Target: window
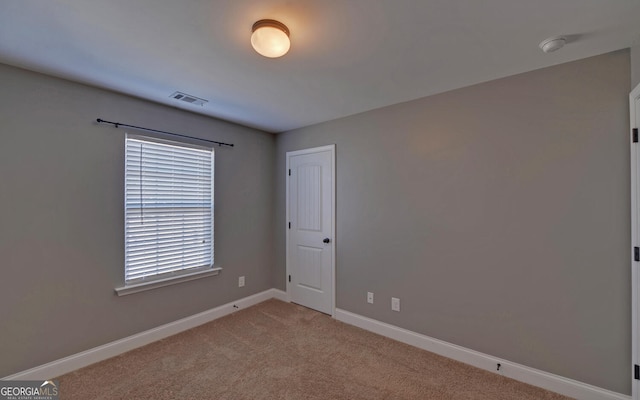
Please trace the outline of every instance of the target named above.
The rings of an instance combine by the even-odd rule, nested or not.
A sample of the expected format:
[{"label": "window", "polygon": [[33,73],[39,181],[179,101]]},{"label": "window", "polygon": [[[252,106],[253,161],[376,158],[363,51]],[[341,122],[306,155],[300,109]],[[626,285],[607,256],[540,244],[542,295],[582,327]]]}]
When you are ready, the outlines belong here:
[{"label": "window", "polygon": [[130,285],[213,269],[214,260],[213,237],[213,198],[214,154],[211,148],[159,140],[146,137],[128,135],[126,139],[125,178],[125,284]]}]

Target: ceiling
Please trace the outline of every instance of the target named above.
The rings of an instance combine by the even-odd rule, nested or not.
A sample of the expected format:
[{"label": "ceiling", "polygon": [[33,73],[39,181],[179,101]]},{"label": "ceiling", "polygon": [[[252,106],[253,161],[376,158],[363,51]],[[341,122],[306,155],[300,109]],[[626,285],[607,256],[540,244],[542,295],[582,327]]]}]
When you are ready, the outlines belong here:
[{"label": "ceiling", "polygon": [[[5,0],[0,3],[0,62],[121,92],[271,132],[281,132],[526,71],[630,47],[640,39],[640,0],[246,0]],[[286,24],[291,32],[291,51],[280,59],[269,59],[259,56],[250,45],[251,26],[257,19],[274,18]],[[555,53],[545,54],[537,47],[542,40],[555,35],[566,35],[569,44]],[[169,98],[176,90],[209,100],[204,106],[191,105]]]}]

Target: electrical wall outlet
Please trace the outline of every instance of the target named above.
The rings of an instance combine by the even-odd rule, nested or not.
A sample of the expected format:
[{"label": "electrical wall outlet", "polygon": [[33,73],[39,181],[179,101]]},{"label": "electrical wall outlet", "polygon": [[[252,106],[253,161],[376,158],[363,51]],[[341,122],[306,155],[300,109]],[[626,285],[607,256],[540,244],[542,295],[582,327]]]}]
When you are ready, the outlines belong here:
[{"label": "electrical wall outlet", "polygon": [[244,287],[245,285],[245,278],[244,276],[240,276],[238,280],[238,287]]},{"label": "electrical wall outlet", "polygon": [[392,311],[396,311],[399,312],[400,310],[400,299],[398,298],[392,297],[391,300],[391,307]]},{"label": "electrical wall outlet", "polygon": [[374,302],[374,293],[372,292],[367,292],[367,302],[371,304],[375,303]]}]

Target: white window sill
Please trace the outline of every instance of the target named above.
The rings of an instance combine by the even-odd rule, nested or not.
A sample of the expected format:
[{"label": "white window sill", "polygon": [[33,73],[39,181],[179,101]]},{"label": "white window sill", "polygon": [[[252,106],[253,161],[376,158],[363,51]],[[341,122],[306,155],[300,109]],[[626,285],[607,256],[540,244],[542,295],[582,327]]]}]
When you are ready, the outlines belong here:
[{"label": "white window sill", "polygon": [[150,281],[127,285],[120,287],[114,289],[118,296],[123,296],[144,291],[166,286],[203,278],[211,276],[218,275],[223,268],[219,267],[214,268],[181,275],[168,277],[163,279],[152,280]]}]

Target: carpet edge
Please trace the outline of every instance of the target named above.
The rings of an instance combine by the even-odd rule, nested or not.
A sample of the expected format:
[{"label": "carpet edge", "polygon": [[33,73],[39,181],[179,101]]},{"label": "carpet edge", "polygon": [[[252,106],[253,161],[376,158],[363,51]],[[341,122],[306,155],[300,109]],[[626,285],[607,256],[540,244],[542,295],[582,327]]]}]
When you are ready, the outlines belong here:
[{"label": "carpet edge", "polygon": [[121,354],[209,322],[273,298],[287,302],[286,293],[278,289],[272,288],[256,294],[230,302],[196,314],[99,346],[23,371],[1,378],[0,380],[48,380]]},{"label": "carpet edge", "polygon": [[[421,349],[494,373],[525,383],[567,396],[582,400],[631,400],[631,396],[629,396],[540,370],[496,357],[437,339],[389,324],[341,309],[335,308],[335,316],[337,320]],[[501,364],[500,371],[496,371],[497,363]]]}]

